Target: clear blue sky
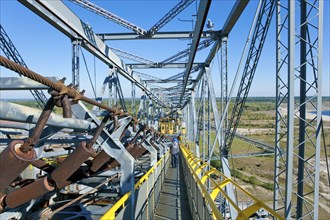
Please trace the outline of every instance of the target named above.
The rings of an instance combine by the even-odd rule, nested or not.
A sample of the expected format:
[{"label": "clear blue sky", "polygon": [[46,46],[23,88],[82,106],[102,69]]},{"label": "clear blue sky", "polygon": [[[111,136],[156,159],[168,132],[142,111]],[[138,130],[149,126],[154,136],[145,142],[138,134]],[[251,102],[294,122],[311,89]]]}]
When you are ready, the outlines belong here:
[{"label": "clear blue sky", "polygon": [[[0,0],[0,21],[29,68],[45,76],[56,76],[60,78],[64,76],[68,78],[67,84],[71,81],[71,55],[72,51],[70,39],[18,2],[13,0]],[[147,30],[178,2],[173,0],[141,1],[116,0],[108,1],[94,0],[93,2],[129,21]],[[250,96],[275,96],[275,21],[274,16],[250,93]],[[187,48],[188,40],[174,40],[160,41],[154,40],[152,41],[121,41],[108,42],[109,45],[155,61],[161,61],[177,52]],[[229,85],[231,85],[244,46],[258,1],[251,1],[229,36],[228,49]],[[84,22],[88,22],[92,26],[95,33],[115,32],[128,32],[128,30],[69,2],[65,2]],[[330,96],[329,86],[330,82],[329,75],[329,1],[325,0],[324,14],[323,83],[323,96]],[[208,18],[214,22],[216,31],[221,28],[235,0],[216,0],[212,2]],[[178,18],[190,21],[196,13],[196,4],[194,3],[160,31],[192,30],[191,22],[179,22]],[[97,92],[108,73],[107,66],[100,61],[95,61]],[[82,56],[80,68],[81,74],[81,88],[87,90],[87,95],[92,97],[93,95]],[[30,93],[14,92],[0,92],[1,99],[22,97],[27,98],[31,97]],[[216,92],[220,95],[218,62],[214,62],[212,71]],[[87,61],[89,69],[94,79],[94,66],[93,57],[87,51],[83,51]],[[129,98],[131,93],[131,84],[122,78],[124,97]],[[183,70],[164,70],[159,73],[159,77],[174,75]],[[196,58],[197,62],[203,62],[210,49],[205,49]],[[16,76],[11,72],[1,67],[1,76]],[[154,72],[141,70],[143,72],[158,76]],[[137,91],[137,97],[141,95],[141,91]]]}]

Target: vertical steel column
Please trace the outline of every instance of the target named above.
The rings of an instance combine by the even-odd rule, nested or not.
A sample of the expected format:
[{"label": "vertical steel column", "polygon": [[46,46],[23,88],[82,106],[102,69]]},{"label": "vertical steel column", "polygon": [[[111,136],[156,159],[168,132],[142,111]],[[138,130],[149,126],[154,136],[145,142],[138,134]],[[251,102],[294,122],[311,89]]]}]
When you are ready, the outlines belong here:
[{"label": "vertical steel column", "polygon": [[[208,150],[208,159],[210,162],[211,154],[210,156],[211,150],[211,105],[210,88],[208,87],[207,93],[208,113],[208,136],[207,134],[208,138],[207,142]],[[209,179],[208,177],[207,189],[208,188],[210,194],[211,190],[210,177]],[[210,169],[209,165],[207,168],[207,171],[211,170]]]},{"label": "vertical steel column", "polygon": [[80,81],[79,76],[80,78],[79,67],[80,67],[79,63],[79,59],[80,55],[79,55],[81,43],[81,40],[77,39],[73,39],[72,42],[72,81],[73,85],[77,86],[78,89],[79,87]]},{"label": "vertical steel column", "polygon": [[304,183],[303,178],[304,180],[304,173],[305,145],[305,130],[306,122],[305,124],[306,118],[306,77],[306,49],[307,43],[306,45],[307,38],[306,40],[307,29],[306,16],[307,10],[306,1],[301,1],[300,6],[300,65],[300,96],[299,119],[299,137],[298,156],[299,154],[298,161],[298,176],[297,199],[297,214],[296,218],[298,219],[302,218],[303,210]]},{"label": "vertical steel column", "polygon": [[109,67],[109,74],[110,80],[108,82],[108,89],[109,95],[108,93],[109,101],[109,105],[110,107],[114,105],[118,105],[117,100],[117,88],[119,78],[118,80],[118,75],[116,75],[116,68],[112,67]]},{"label": "vertical steel column", "polygon": [[[286,219],[294,216],[298,219],[308,218],[313,219],[318,219],[319,186],[320,142],[321,111],[322,99],[321,89],[322,71],[321,67],[322,63],[323,29],[323,1],[314,0],[313,1],[304,0],[299,2],[299,7],[296,7],[296,1],[277,1],[277,50],[276,123],[276,148],[274,184],[274,209],[278,211],[283,210]],[[295,88],[299,89],[299,102],[295,105]],[[284,185],[281,179],[284,173],[286,178]],[[286,154],[281,153],[284,146],[286,147]],[[316,113],[315,115],[311,114],[307,115],[307,111]],[[300,33],[294,31],[300,29]],[[300,13],[295,13],[298,9]],[[294,57],[299,54],[298,58]]]},{"label": "vertical steel column", "polygon": [[[189,141],[192,142],[193,142],[193,123],[192,114],[192,110],[191,110],[192,108],[191,99],[187,107],[187,118],[186,118],[188,130],[188,134],[187,136]],[[190,150],[192,150],[191,148]]]},{"label": "vertical steel column", "polygon": [[193,132],[192,136],[193,138],[193,142],[195,145],[195,153],[197,157],[200,157],[200,152],[198,143],[196,143],[197,135],[197,120],[196,116],[195,99],[195,93],[196,92],[192,91],[191,96],[191,114],[190,118],[192,121],[193,128]]},{"label": "vertical steel column", "polygon": [[[276,55],[276,107],[275,130],[275,149],[274,172],[274,184],[273,205],[273,209],[277,211],[282,209],[278,207],[283,207],[284,201],[282,197],[279,205],[280,194],[282,194],[283,189],[279,187],[281,187],[279,180],[279,174],[281,173],[280,166],[280,159],[284,160],[284,155],[281,155],[282,150],[281,145],[281,141],[282,137],[281,132],[281,122],[284,121],[284,117],[282,117],[281,105],[284,101],[284,97],[285,97],[282,93],[284,88],[287,89],[284,82],[281,79],[281,74],[282,62],[284,65],[287,59],[287,54],[283,54],[285,58],[281,58],[281,52],[280,47],[281,43],[281,37],[280,33],[288,29],[281,29],[287,23],[285,22],[282,23],[281,15],[281,11],[285,8],[281,8],[281,4],[280,0],[277,0],[276,5],[276,37],[277,35],[276,44],[276,50],[277,48]],[[287,21],[286,17],[283,21]],[[280,196],[283,197],[283,195]]]},{"label": "vertical steel column", "polygon": [[288,107],[287,114],[287,132],[286,155],[286,171],[285,190],[286,194],[285,195],[285,212],[284,214],[286,219],[291,218],[291,212],[293,207],[292,194],[293,166],[293,155],[294,133],[294,70],[295,38],[295,1],[289,0],[289,4],[288,7],[289,11],[288,20],[289,24],[288,37],[288,71],[287,76],[288,88],[287,109]]},{"label": "vertical steel column", "polygon": [[135,83],[133,82],[130,84],[132,85],[131,89],[132,87],[131,92],[131,109],[132,115],[136,116],[135,100],[136,95],[135,90]]},{"label": "vertical steel column", "polygon": [[145,110],[146,95],[144,93],[141,97],[140,102],[138,114],[138,117],[139,121],[145,124],[146,124],[145,113],[146,108]]},{"label": "vertical steel column", "polygon": [[228,101],[228,67],[227,50],[227,46],[228,38],[224,36],[221,40],[221,49],[220,47],[221,53],[221,71],[220,75],[221,91],[221,110],[222,114],[225,114],[221,116],[224,117],[224,121],[223,126],[219,129],[221,129],[220,134],[221,145],[218,147],[221,147],[224,143],[224,138],[225,132],[228,128],[228,111],[224,112],[225,107]]},{"label": "vertical steel column", "polygon": [[152,124],[153,118],[153,113],[152,115],[153,111],[153,104],[151,99],[149,99],[148,112],[148,117],[147,115],[148,121],[148,127],[151,127],[153,123]]},{"label": "vertical steel column", "polygon": [[206,84],[206,74],[204,73],[202,81],[203,84],[201,93],[202,97],[202,118],[201,116],[202,122],[200,122],[202,127],[202,149],[203,147],[202,154],[202,158],[204,162],[206,158],[206,136],[205,131],[206,125],[205,121],[206,123],[206,101],[205,103],[207,87]]},{"label": "vertical steel column", "polygon": [[[210,93],[211,97],[211,102],[213,110],[215,125],[216,129],[220,128],[221,123],[218,111],[218,107],[216,101],[216,97],[212,78],[209,67],[205,67],[205,69],[208,80],[207,80]],[[223,173],[226,177],[231,178],[230,166],[229,165],[228,159],[226,155],[220,154],[222,169]],[[237,204],[236,197],[235,197],[233,185],[230,183],[228,184],[227,184],[225,188],[228,195],[231,200]],[[234,208],[228,203],[230,210],[231,218],[235,220],[238,214],[236,209]],[[214,149],[213,145],[212,148],[210,152],[209,163]],[[218,138],[217,139],[217,140],[220,147],[222,142],[223,144],[223,141]],[[220,149],[220,153],[221,153],[221,147]],[[219,132],[216,133],[219,135]]]}]

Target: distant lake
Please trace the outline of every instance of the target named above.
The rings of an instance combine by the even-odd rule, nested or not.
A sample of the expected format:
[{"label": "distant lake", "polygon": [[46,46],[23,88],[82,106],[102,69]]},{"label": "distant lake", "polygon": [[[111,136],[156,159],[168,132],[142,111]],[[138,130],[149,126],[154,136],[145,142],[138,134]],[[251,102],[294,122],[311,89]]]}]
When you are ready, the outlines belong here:
[{"label": "distant lake", "polygon": [[[330,116],[330,110],[324,110],[324,112],[323,110],[321,114],[325,116]],[[311,111],[310,113],[314,114],[318,113],[316,111]]]}]

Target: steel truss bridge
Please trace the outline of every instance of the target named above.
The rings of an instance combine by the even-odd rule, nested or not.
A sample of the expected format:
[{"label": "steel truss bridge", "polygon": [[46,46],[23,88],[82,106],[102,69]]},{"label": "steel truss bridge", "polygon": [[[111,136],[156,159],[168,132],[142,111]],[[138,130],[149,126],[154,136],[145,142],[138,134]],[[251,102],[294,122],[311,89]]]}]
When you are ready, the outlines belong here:
[{"label": "steel truss bridge", "polygon": [[[212,21],[207,19],[212,8],[212,0],[180,0],[154,25],[147,30],[121,17],[98,5],[99,1],[79,0],[62,1],[28,0],[18,0],[17,4],[21,4],[69,38],[72,44],[72,74],[58,77],[45,77],[29,69],[2,25],[0,43],[2,53],[0,59],[1,68],[18,73],[21,77],[1,77],[1,90],[29,90],[39,104],[40,110],[8,102],[1,94],[0,111],[1,142],[0,167],[0,219],[7,219],[101,219],[139,219],[160,218],[166,214],[174,214],[173,219],[178,218],[177,210],[182,211],[182,218],[189,216],[195,219],[246,219],[257,214],[262,209],[267,211],[268,215],[278,219],[318,219],[319,209],[322,86],[323,22],[323,0],[301,0],[297,1],[265,0],[259,2],[255,12],[250,15],[251,26],[232,85],[228,84],[228,46],[232,30],[249,4],[249,0],[237,0],[233,5],[220,30],[214,30]],[[273,204],[266,204],[250,193],[231,178],[231,170],[228,160],[231,148],[255,74],[272,21],[276,23],[276,70],[276,96],[275,147],[245,138],[250,142],[265,147],[274,154],[274,185]],[[112,42],[130,42],[173,40],[184,39],[183,44],[189,43],[187,48],[159,61],[155,61],[114,46]],[[88,98],[81,87],[80,69],[83,56],[83,49],[105,63],[109,69],[101,88],[95,99]],[[188,132],[182,135],[179,170],[169,169],[171,138],[158,132],[158,120],[166,114],[177,114]],[[124,33],[95,33],[90,25],[76,14],[73,9],[79,6],[128,30]],[[196,5],[196,14],[191,31],[161,31],[165,26],[176,21],[177,15]],[[212,65],[218,57],[220,84],[215,85],[213,80]],[[245,207],[241,207],[236,196],[239,190],[252,202]],[[221,163],[221,171],[212,167],[209,162],[213,156],[218,156]],[[136,88],[144,92],[138,109],[136,109]],[[125,103],[124,90],[131,89],[131,105]],[[306,117],[307,106],[317,113],[312,119]],[[162,76],[157,72],[164,69],[175,70],[173,74]],[[163,206],[171,197],[176,203],[174,208]],[[186,196],[188,203],[185,209],[178,196]],[[132,83],[129,89],[121,82],[119,76]],[[109,104],[105,105],[102,98],[107,89]],[[61,109],[59,114],[54,112],[54,108]],[[229,106],[232,101],[233,108],[229,113]],[[169,189],[171,180],[175,189]],[[220,87],[220,93],[216,92],[215,86]],[[93,109],[87,108],[86,103],[91,104]],[[152,75],[143,71],[152,70]],[[216,102],[220,96],[220,107]],[[312,182],[314,187],[307,187]],[[96,94],[94,86],[91,90]]]}]

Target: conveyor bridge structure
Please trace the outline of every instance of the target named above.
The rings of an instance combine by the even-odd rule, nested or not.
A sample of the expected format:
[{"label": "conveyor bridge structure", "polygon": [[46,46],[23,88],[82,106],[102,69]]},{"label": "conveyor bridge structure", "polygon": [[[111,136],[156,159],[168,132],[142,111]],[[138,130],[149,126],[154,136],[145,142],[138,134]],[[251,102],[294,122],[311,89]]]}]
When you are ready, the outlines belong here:
[{"label": "conveyor bridge structure", "polygon": [[[251,219],[271,218],[276,219],[318,219],[322,210],[319,206],[322,110],[323,0],[273,0],[251,1],[247,0],[227,1],[195,0],[159,1],[122,1],[71,0],[67,1],[29,0],[0,2],[4,9],[13,4],[43,25],[50,26],[68,39],[72,55],[67,75],[38,72],[36,67],[25,62],[18,47],[7,32],[10,18],[1,20],[0,53],[1,78],[0,83],[0,219]],[[257,70],[263,56],[270,57],[269,52],[277,64],[268,72],[275,74],[276,80],[270,84],[275,89],[275,144],[267,144],[249,137],[239,136],[242,141],[257,145],[259,152],[244,153],[245,149],[236,158],[266,154],[273,158],[272,201],[263,201],[258,193],[250,193],[245,183],[235,178],[231,150],[255,74],[259,71],[266,75],[265,69]],[[6,95],[13,91],[27,99],[29,90],[38,103],[32,107],[10,99]],[[34,60],[39,60],[36,43],[27,33],[14,38],[25,40],[30,54],[34,52]],[[162,118],[171,118],[174,127],[171,134],[162,133],[159,124]],[[42,57],[41,62],[49,59],[49,69],[59,64],[48,48],[49,57]],[[179,143],[178,164],[174,164],[173,147],[177,138]],[[263,47],[269,34],[275,34],[269,39],[276,42],[276,48]],[[90,57],[94,57],[94,82],[91,75]],[[231,45],[241,45],[241,51],[231,51]],[[307,109],[315,113],[312,118],[306,116]],[[232,53],[242,55],[231,62]],[[54,46],[62,47],[61,42],[48,42]],[[215,157],[221,166],[212,167]],[[121,18],[115,11],[119,12],[131,19]],[[105,73],[95,65],[105,65]],[[229,63],[234,65],[237,70],[234,74]],[[99,33],[101,27],[109,32]],[[88,77],[83,75],[85,66]],[[136,16],[136,22],[128,21]],[[136,95],[141,94],[139,104]],[[141,27],[151,23],[150,28]],[[182,19],[190,15],[190,20]],[[12,11],[12,16],[19,12]],[[42,38],[47,39],[47,32]]]}]

